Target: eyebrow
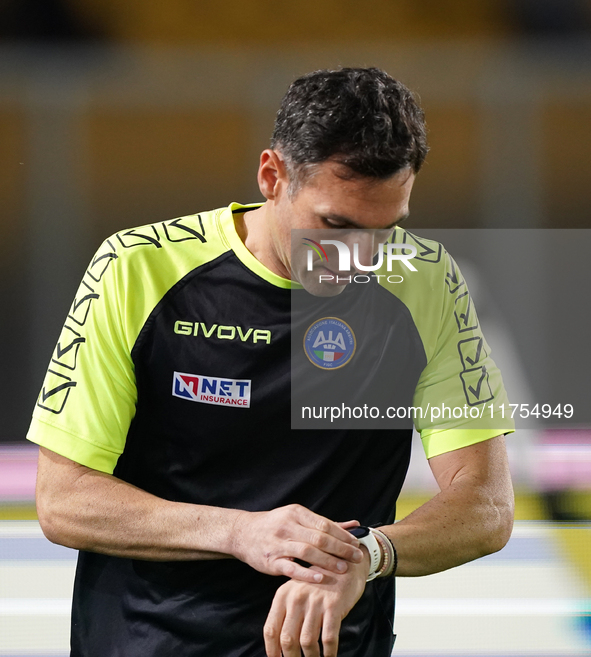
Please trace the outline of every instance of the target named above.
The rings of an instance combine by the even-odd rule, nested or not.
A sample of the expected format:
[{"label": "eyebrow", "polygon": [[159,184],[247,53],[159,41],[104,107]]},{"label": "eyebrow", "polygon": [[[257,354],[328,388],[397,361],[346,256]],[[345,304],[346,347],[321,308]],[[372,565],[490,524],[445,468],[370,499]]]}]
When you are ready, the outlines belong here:
[{"label": "eyebrow", "polygon": [[335,214],[323,214],[321,215],[323,218],[341,222],[349,225],[354,228],[365,230],[386,230],[394,228],[399,224],[404,221],[411,215],[407,212],[396,220],[391,224],[387,226],[379,228],[373,228],[371,229],[365,226],[360,225],[356,222],[347,217],[341,215]]}]

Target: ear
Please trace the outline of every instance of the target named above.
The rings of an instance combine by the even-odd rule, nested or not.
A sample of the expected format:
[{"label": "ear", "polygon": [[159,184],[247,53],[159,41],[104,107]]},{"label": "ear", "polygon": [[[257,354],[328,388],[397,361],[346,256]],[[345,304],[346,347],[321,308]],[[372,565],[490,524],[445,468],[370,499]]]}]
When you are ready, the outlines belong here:
[{"label": "ear", "polygon": [[259,168],[257,178],[260,190],[263,196],[268,200],[276,200],[282,193],[286,191],[289,183],[286,167],[284,162],[279,153],[271,149],[265,149],[261,154]]}]

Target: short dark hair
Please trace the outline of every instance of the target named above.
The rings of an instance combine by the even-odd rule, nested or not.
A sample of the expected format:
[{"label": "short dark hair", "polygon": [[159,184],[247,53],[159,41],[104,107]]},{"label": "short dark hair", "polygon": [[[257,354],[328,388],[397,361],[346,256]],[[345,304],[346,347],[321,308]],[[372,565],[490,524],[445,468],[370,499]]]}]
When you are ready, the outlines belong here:
[{"label": "short dark hair", "polygon": [[314,164],[332,159],[348,167],[351,173],[370,178],[385,179],[408,167],[416,173],[420,170],[428,151],[424,113],[409,89],[384,71],[373,68],[344,68],[337,70],[319,70],[300,77],[293,82],[284,97],[277,115],[270,146],[282,153],[293,182],[298,186]]}]

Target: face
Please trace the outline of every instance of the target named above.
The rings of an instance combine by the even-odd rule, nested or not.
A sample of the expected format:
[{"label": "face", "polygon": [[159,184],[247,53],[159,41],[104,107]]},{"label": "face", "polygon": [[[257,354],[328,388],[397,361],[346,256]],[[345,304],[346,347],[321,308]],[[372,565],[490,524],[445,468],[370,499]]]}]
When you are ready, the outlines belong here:
[{"label": "face", "polygon": [[[275,271],[300,283],[307,291],[317,296],[333,296],[343,291],[347,284],[343,279],[357,273],[355,266],[350,272],[339,269],[339,253],[336,245],[324,245],[326,257],[313,254],[312,259],[312,271],[308,271],[307,249],[301,238],[306,236],[316,242],[322,240],[338,240],[345,243],[353,256],[354,243],[358,243],[358,264],[369,266],[381,243],[386,242],[397,224],[408,215],[410,195],[415,176],[410,170],[405,169],[385,180],[376,180],[358,177],[345,177],[349,172],[343,165],[330,160],[319,164],[298,191],[290,197],[287,191],[289,180],[285,171],[279,173],[271,204],[271,216],[268,225],[271,253]],[[292,229],[303,231],[293,235],[297,242],[292,250]]]}]

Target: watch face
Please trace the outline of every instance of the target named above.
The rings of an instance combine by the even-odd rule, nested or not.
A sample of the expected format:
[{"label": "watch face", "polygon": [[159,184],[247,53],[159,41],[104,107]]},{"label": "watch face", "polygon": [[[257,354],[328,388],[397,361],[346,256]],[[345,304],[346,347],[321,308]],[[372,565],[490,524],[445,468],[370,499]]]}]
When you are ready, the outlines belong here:
[{"label": "watch face", "polygon": [[348,530],[351,534],[357,538],[363,538],[369,535],[370,531],[368,527],[360,526],[359,527],[355,527]]}]

